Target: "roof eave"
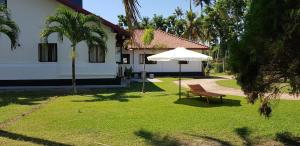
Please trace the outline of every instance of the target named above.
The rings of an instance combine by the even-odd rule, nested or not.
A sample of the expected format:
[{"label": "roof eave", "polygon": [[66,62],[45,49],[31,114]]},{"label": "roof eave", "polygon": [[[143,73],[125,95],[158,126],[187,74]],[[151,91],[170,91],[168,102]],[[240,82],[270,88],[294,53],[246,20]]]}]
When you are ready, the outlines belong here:
[{"label": "roof eave", "polygon": [[[130,36],[130,33],[127,31],[112,23],[99,16],[98,16],[101,20],[103,24],[111,28],[112,28],[112,30],[116,33],[121,34],[126,36]],[[86,10],[74,4],[67,0],[55,0],[71,8],[77,12],[79,12],[87,15],[91,14],[92,15],[96,15],[94,14],[93,13]]]}]

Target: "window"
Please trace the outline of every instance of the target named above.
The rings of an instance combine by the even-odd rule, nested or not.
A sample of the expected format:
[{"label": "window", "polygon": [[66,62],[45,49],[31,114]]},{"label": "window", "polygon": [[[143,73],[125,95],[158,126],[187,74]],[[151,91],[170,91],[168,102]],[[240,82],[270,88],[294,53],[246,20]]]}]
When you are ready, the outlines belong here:
[{"label": "window", "polygon": [[7,0],[0,0],[0,5],[4,5],[2,6],[7,7]]},{"label": "window", "polygon": [[130,54],[122,54],[122,64],[130,64]]},{"label": "window", "polygon": [[187,61],[180,61],[177,63],[182,64],[189,64],[189,62]]},{"label": "window", "polygon": [[90,48],[89,51],[89,62],[92,63],[105,63],[105,50],[97,47],[92,47],[94,48]]},{"label": "window", "polygon": [[146,58],[153,55],[154,54],[147,54],[143,55],[145,54],[140,54],[139,60],[141,61],[139,61],[141,65],[142,64],[144,63],[144,58],[145,60],[145,64],[157,64],[157,62],[155,61],[150,61]]},{"label": "window", "polygon": [[39,46],[39,61],[42,62],[57,62],[57,44],[55,43],[40,43]]}]

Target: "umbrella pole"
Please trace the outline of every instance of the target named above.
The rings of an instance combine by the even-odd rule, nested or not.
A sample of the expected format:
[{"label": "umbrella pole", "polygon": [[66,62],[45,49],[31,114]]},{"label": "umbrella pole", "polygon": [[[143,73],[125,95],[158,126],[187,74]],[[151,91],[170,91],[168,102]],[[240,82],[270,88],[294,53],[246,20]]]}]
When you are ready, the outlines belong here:
[{"label": "umbrella pole", "polygon": [[181,62],[179,62],[179,99],[181,99]]}]

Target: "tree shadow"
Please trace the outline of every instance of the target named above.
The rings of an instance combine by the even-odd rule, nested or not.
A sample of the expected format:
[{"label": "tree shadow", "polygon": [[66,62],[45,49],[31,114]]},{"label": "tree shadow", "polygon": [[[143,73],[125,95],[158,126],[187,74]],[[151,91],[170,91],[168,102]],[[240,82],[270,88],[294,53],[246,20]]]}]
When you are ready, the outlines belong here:
[{"label": "tree shadow", "polygon": [[39,92],[41,91],[35,92],[30,92],[26,91],[28,92],[1,92],[0,95],[0,107],[6,106],[11,104],[28,105],[37,105],[41,103],[43,101],[45,101],[52,97],[65,94],[65,93],[46,92]]},{"label": "tree shadow", "polygon": [[[91,90],[84,92],[78,95],[86,96],[87,95],[95,99],[83,100],[73,100],[73,102],[94,102],[109,101],[129,102],[129,99],[136,98],[141,98],[142,96],[142,94],[138,95],[130,95],[130,93],[136,93],[141,92],[142,83],[133,83],[129,86],[131,87],[123,88],[116,89],[116,88],[111,89],[107,89]],[[145,85],[145,88],[147,92],[160,92],[165,91],[151,82],[147,82]]]},{"label": "tree shadow", "polygon": [[285,145],[289,146],[293,146],[300,145],[300,137],[296,137],[294,136],[289,132],[284,132],[280,133],[277,133],[276,136],[276,141],[278,141],[284,144]]},{"label": "tree shadow", "polygon": [[188,106],[201,107],[209,108],[216,107],[222,107],[226,106],[228,107],[241,106],[241,102],[240,100],[228,99],[224,99],[223,97],[223,102],[221,102],[219,98],[209,98],[209,105],[207,102],[206,98],[202,98],[201,97],[197,98],[183,98],[179,99],[173,103],[177,104],[188,105]]},{"label": "tree shadow", "polygon": [[208,136],[204,136],[192,134],[186,134],[188,135],[202,139],[206,140],[206,141],[218,144],[224,146],[233,146],[230,142],[226,141],[216,138]]},{"label": "tree shadow", "polygon": [[129,95],[131,96],[124,94],[126,93],[115,93],[107,95],[102,95],[104,94],[108,94],[106,93],[98,93],[100,94],[95,94],[88,97],[91,97],[95,99],[85,100],[73,100],[73,102],[94,102],[111,101],[128,102],[129,102],[130,97],[131,98],[140,98],[143,96],[137,96]]},{"label": "tree shadow", "polygon": [[9,139],[18,141],[31,142],[31,143],[43,145],[48,146],[72,146],[72,145],[61,143],[53,141],[43,139],[39,138],[31,137],[24,135],[14,133],[2,130],[0,130],[0,137],[8,138]]},{"label": "tree shadow", "polygon": [[253,144],[253,142],[250,138],[251,130],[250,132],[249,128],[245,127],[240,127],[242,128],[237,128],[236,127],[235,132],[243,141],[245,146],[252,146]]},{"label": "tree shadow", "polygon": [[[159,87],[153,83],[151,82],[146,82],[145,85],[145,91],[148,92],[160,92],[165,91],[165,90]],[[129,85],[131,86],[124,89],[122,89],[128,92],[141,92],[142,90],[141,91],[142,87],[142,83],[134,82]]]},{"label": "tree shadow", "polygon": [[134,134],[137,136],[142,138],[146,140],[146,141],[149,145],[160,146],[178,146],[183,145],[178,139],[170,137],[171,136],[165,135],[167,136],[162,136],[158,133],[153,133],[149,131],[142,129],[140,130],[135,132]]},{"label": "tree shadow", "polygon": [[[35,91],[29,91],[7,92],[9,91],[4,92],[0,92],[0,107],[6,106],[11,104],[26,105],[37,105],[44,101],[45,101],[52,97],[59,96],[66,96],[73,95],[69,90],[59,89],[58,90],[54,89],[41,89],[43,90]],[[117,100],[121,102],[125,102],[129,101],[128,98],[138,98],[142,96],[138,96],[126,95],[126,93],[139,92],[141,92],[141,83],[133,83],[129,86],[131,87],[123,88],[99,89],[80,89],[77,95],[81,95],[83,96],[88,95],[92,95],[96,98],[95,99],[84,101],[87,102],[91,102],[113,100]],[[152,83],[146,83],[146,91],[149,92],[160,92],[164,91],[164,90]],[[108,96],[106,96],[100,94],[112,94]]]}]

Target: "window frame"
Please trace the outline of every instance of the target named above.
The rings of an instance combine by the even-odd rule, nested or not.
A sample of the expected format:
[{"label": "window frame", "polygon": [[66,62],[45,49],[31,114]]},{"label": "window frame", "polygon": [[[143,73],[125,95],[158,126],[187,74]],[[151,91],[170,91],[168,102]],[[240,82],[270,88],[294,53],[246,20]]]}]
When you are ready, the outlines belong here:
[{"label": "window frame", "polygon": [[[88,56],[89,58],[89,63],[97,64],[98,62],[98,64],[102,63],[106,63],[106,54],[104,49],[98,48],[89,48]],[[92,61],[91,58],[91,49],[96,49],[96,54],[95,52],[96,56],[96,61]],[[104,53],[103,58],[104,56],[104,60],[102,61],[100,61],[100,59],[98,55],[97,55],[99,50],[103,51]]]},{"label": "window frame", "polygon": [[178,64],[184,64],[182,65],[186,64],[189,64],[189,61],[178,61]]},{"label": "window frame", "polygon": [[[121,57],[122,60],[121,61],[122,64],[131,64],[131,59],[130,61],[131,57],[130,59],[131,55],[129,54],[122,54]],[[124,63],[124,58],[127,58],[127,63]]]},{"label": "window frame", "polygon": [[[139,62],[140,64],[144,64],[144,60],[145,60],[145,64],[152,65],[158,64],[157,63],[157,61],[150,61],[146,58],[155,54],[140,54],[139,57]],[[140,57],[143,56],[145,57]]]},{"label": "window frame", "polygon": [[[38,56],[39,62],[46,63],[54,63],[58,62],[58,54],[57,49],[58,51],[57,47],[57,43],[39,43],[38,48]],[[47,61],[42,59],[42,55],[43,45],[45,45],[45,44],[49,46],[47,46],[48,48],[47,47],[48,53],[48,59]],[[50,50],[54,50],[53,49],[55,50],[55,55],[54,53],[55,59],[53,59],[53,53],[52,51],[52,55],[49,55]],[[49,47],[52,45],[55,47],[53,48]],[[50,57],[51,59],[51,60],[49,59]],[[49,49],[50,48],[52,49]]]}]

